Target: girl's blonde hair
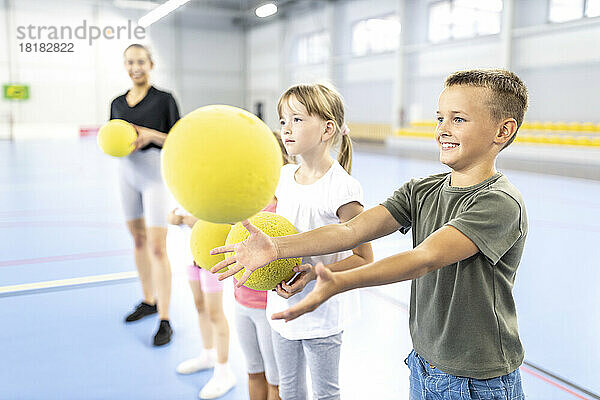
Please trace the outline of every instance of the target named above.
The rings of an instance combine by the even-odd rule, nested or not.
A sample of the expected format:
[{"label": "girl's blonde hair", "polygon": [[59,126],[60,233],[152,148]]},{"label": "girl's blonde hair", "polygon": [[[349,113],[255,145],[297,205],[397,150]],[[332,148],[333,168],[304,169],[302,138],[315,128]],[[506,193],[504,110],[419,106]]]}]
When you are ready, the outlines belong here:
[{"label": "girl's blonde hair", "polygon": [[352,162],[352,144],[348,134],[342,134],[343,130],[348,131],[344,120],[345,114],[343,100],[340,94],[334,89],[321,84],[313,84],[311,85],[295,85],[286,90],[280,98],[277,106],[279,117],[283,114],[283,106],[288,104],[292,96],[307,109],[308,114],[312,116],[317,116],[326,121],[332,120],[335,124],[335,131],[332,141],[334,146],[339,143],[338,162],[350,175]]}]

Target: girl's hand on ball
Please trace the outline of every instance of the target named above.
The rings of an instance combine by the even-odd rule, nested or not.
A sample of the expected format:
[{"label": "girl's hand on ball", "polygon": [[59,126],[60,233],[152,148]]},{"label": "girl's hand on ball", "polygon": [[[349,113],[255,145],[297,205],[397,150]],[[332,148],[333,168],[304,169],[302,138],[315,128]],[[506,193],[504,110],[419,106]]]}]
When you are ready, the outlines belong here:
[{"label": "girl's hand on ball", "polygon": [[293,280],[291,286],[282,281],[281,283],[277,285],[276,290],[277,294],[284,298],[289,298],[297,293],[301,292],[310,281],[314,280],[317,276],[315,271],[315,267],[310,264],[304,264],[293,268],[295,272],[301,273]]},{"label": "girl's hand on ball", "polygon": [[302,300],[292,307],[282,312],[276,313],[271,316],[272,320],[283,319],[287,322],[297,318],[302,315],[313,311],[318,308],[318,306],[337,293],[336,289],[339,284],[338,279],[335,274],[325,267],[322,263],[319,263],[313,268],[317,276],[317,281],[313,290]]},{"label": "girl's hand on ball", "polygon": [[237,273],[243,268],[245,269],[243,276],[238,281],[236,286],[241,287],[248,279],[254,271],[264,266],[277,259],[277,249],[274,240],[253,225],[247,220],[243,220],[242,225],[249,231],[249,236],[245,241],[231,245],[223,246],[212,249],[210,254],[214,255],[229,252],[235,252],[232,256],[216,264],[211,270],[213,274],[225,267],[230,267],[227,271],[219,275],[219,280],[225,279]]}]

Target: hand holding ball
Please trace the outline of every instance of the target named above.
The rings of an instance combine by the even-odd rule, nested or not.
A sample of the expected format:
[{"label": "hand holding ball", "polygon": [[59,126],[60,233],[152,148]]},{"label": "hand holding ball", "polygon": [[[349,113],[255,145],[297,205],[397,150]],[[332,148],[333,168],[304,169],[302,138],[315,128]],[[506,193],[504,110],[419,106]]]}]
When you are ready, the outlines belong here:
[{"label": "hand holding ball", "polygon": [[[295,274],[293,268],[301,264],[301,258],[289,258],[276,260],[253,272],[244,284],[248,288],[256,290],[265,291],[273,289],[282,281],[289,281]],[[273,237],[289,235],[297,233],[296,228],[286,219],[280,215],[268,212],[261,212],[249,218],[249,222],[268,236]],[[241,223],[237,223],[231,229],[227,237],[226,245],[238,243],[247,239],[249,235],[248,231]],[[245,270],[243,268],[234,275],[237,280],[241,280]],[[225,258],[231,257],[234,253],[226,253]]]}]

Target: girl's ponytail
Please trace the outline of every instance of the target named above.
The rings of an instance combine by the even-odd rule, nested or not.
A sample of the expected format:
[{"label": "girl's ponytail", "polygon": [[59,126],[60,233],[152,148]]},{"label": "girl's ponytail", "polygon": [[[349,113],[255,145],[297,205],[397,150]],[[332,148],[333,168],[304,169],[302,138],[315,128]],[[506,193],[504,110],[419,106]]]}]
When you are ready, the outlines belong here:
[{"label": "girl's ponytail", "polygon": [[[338,163],[345,169],[348,174],[351,174],[352,160],[352,156],[353,152],[352,143],[349,135],[347,134],[342,134],[341,139],[340,149],[338,157]],[[346,127],[345,129],[349,132],[349,129]]]}]

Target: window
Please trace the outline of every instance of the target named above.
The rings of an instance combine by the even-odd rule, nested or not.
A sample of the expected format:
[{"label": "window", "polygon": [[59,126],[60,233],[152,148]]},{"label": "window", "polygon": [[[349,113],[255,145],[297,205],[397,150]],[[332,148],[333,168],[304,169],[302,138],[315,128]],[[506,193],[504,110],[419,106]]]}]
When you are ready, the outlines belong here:
[{"label": "window", "polygon": [[381,53],[395,50],[398,48],[399,36],[401,29],[400,23],[395,15],[391,15],[386,17],[362,20],[354,24],[352,31],[352,53],[356,56],[362,56],[368,54]]},{"label": "window", "polygon": [[467,38],[484,35],[496,34],[500,32],[503,6],[503,0],[447,0],[434,3],[430,6],[429,13],[429,31],[428,35],[431,42],[439,42],[451,39]]},{"label": "window", "polygon": [[595,17],[600,16],[600,0],[550,0],[549,7],[549,21],[552,22],[558,23],[581,19],[585,17]]},{"label": "window", "polygon": [[564,22],[583,18],[584,12],[584,0],[551,0],[549,8],[549,18],[550,22]]},{"label": "window", "polygon": [[307,34],[299,38],[297,44],[297,59],[299,64],[313,64],[325,62],[329,55],[329,34],[325,31]]},{"label": "window", "polygon": [[586,3],[585,12],[585,16],[588,17],[596,17],[600,16],[600,0],[587,0]]}]

